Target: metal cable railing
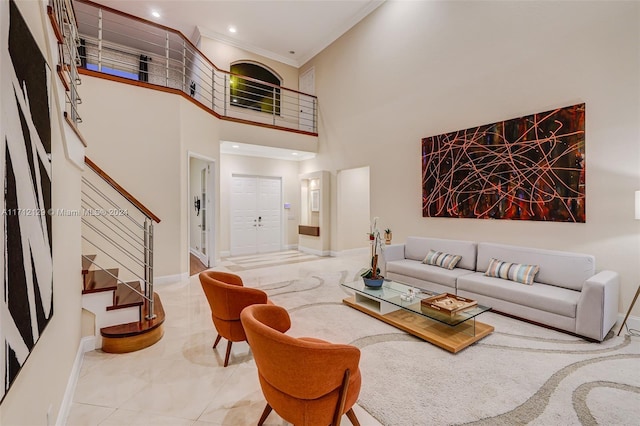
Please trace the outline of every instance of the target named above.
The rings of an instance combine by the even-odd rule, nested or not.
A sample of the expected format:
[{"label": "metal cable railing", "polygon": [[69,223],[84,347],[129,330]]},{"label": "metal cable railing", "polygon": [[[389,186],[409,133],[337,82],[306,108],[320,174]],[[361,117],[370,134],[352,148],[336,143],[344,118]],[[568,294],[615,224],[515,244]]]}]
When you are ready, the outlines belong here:
[{"label": "metal cable railing", "polygon": [[66,92],[65,112],[70,119],[75,124],[80,124],[82,120],[78,111],[78,107],[82,102],[77,89],[81,82],[77,68],[81,63],[77,46],[79,42],[79,38],[76,18],[71,0],[49,0],[49,5],[56,23],[61,33],[60,35],[62,39],[58,46],[59,61],[58,72],[63,80],[65,86]]},{"label": "metal cable railing", "polygon": [[[82,225],[82,239],[86,249],[90,249],[106,259],[98,263],[90,256],[83,256],[84,259],[104,271],[121,285],[125,285],[145,299],[149,307],[146,319],[154,319],[153,264],[153,223],[159,220],[91,161],[84,159],[88,166],[82,179],[81,221]],[[126,272],[127,279],[112,273],[104,267],[106,263]],[[128,278],[138,280],[143,284],[143,292],[138,291],[127,282]]]},{"label": "metal cable railing", "polygon": [[[120,285],[124,285],[148,301],[148,297],[144,294],[140,292],[135,288],[114,274],[110,272],[107,268],[102,266],[96,262],[90,256],[82,255],[82,258],[99,269],[103,271],[112,278]],[[90,243],[87,239],[83,237],[84,240]],[[151,317],[147,319],[152,319]]]},{"label": "metal cable railing", "polygon": [[89,2],[75,0],[75,5],[80,35],[79,53],[81,66],[86,69],[179,90],[219,116],[232,118],[306,132],[317,133],[317,97],[249,77],[233,74],[219,69],[179,32],[127,14]]}]

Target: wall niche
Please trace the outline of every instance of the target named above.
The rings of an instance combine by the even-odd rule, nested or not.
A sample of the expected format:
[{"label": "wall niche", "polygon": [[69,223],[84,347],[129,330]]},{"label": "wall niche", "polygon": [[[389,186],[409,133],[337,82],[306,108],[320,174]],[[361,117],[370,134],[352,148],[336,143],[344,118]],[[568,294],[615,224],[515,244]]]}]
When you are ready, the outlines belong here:
[{"label": "wall niche", "polygon": [[330,175],[328,171],[321,171],[300,175],[300,194],[301,198],[300,209],[300,220],[298,228],[299,239],[298,248],[302,251],[324,256],[329,255],[329,221],[330,213],[329,209],[330,185]]}]

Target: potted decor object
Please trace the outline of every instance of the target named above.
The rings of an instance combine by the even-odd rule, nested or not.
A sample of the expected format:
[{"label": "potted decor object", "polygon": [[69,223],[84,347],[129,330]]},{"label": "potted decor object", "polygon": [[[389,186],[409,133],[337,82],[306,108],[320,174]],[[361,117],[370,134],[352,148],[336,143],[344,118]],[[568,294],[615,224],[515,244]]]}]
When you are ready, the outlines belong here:
[{"label": "potted decor object", "polygon": [[378,252],[383,250],[384,245],[382,243],[382,239],[379,231],[377,228],[377,218],[374,219],[370,227],[370,231],[368,234],[371,244],[371,266],[361,274],[365,285],[372,288],[380,288],[384,282],[384,277],[380,275],[380,269],[378,266]]},{"label": "potted decor object", "polygon": [[390,245],[391,244],[392,236],[392,232],[390,228],[386,228],[384,232],[385,242],[386,245]]}]

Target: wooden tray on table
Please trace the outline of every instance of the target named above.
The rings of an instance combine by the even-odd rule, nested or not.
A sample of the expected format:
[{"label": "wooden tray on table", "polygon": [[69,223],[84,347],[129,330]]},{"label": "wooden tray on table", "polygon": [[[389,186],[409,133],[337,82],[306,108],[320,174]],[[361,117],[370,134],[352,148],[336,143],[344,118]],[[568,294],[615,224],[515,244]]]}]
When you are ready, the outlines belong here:
[{"label": "wooden tray on table", "polygon": [[445,293],[421,300],[421,306],[425,308],[431,309],[453,316],[471,308],[477,306],[477,301],[465,298],[449,293]]}]

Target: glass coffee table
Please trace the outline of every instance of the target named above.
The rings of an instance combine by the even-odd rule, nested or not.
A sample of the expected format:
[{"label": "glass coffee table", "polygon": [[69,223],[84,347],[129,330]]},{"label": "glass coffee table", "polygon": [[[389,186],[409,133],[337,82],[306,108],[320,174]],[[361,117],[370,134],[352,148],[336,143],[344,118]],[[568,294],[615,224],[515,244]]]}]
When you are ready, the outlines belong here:
[{"label": "glass coffee table", "polygon": [[495,330],[493,326],[476,321],[477,316],[491,309],[490,307],[478,305],[452,315],[448,313],[440,312],[422,305],[421,300],[437,295],[436,293],[412,287],[408,285],[386,279],[381,288],[371,288],[364,285],[363,280],[358,280],[342,284],[342,286],[354,291],[354,295],[343,299],[343,303],[453,353],[456,353],[490,334]]}]

